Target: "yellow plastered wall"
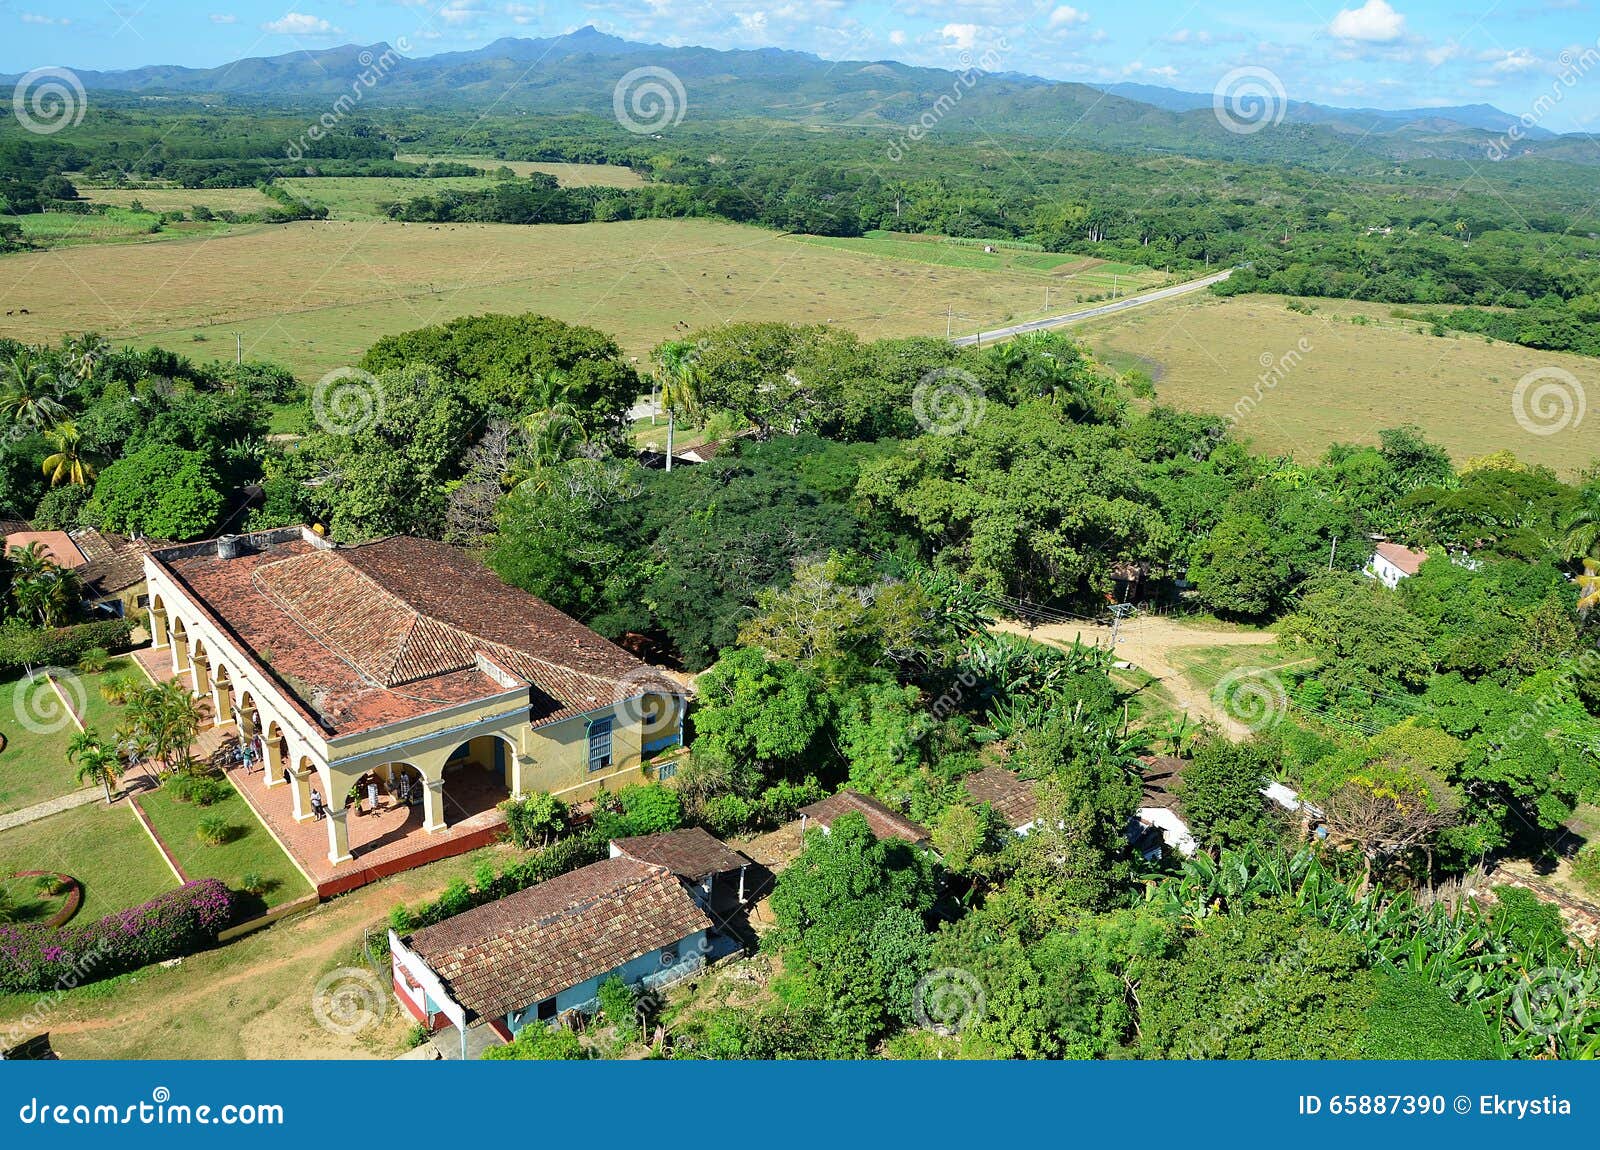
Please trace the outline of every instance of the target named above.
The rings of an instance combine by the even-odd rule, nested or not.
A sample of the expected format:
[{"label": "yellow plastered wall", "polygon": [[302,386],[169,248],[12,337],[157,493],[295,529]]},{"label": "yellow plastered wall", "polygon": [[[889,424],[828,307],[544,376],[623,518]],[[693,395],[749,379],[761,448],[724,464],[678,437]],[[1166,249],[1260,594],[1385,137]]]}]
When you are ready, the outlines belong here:
[{"label": "yellow plastered wall", "polygon": [[[627,784],[646,781],[641,766],[641,730],[637,721],[626,725],[622,715],[606,711],[597,712],[528,730],[525,739],[525,756],[530,762],[523,766],[522,786],[526,792],[546,791],[572,802],[590,797],[603,785],[613,791]],[[589,772],[588,767],[588,735],[590,722],[613,714],[612,747],[612,765],[608,770]]]}]

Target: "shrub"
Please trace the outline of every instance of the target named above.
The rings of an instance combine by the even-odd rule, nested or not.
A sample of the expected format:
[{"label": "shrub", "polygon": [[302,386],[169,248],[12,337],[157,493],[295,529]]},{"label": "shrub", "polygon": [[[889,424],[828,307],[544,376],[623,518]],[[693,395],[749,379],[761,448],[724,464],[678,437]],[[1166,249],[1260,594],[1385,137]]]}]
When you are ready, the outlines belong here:
[{"label": "shrub", "polygon": [[236,835],[236,828],[229,824],[225,817],[218,815],[212,815],[201,819],[196,828],[196,835],[203,844],[209,846],[220,846],[232,840]]},{"label": "shrub", "polygon": [[238,889],[248,894],[261,895],[265,893],[269,886],[269,881],[257,871],[249,871],[239,880]]},{"label": "shrub", "polygon": [[541,851],[513,861],[489,883],[480,882],[475,889],[457,879],[436,900],[413,909],[398,905],[390,912],[389,925],[400,935],[438,923],[473,907],[485,904],[601,859],[606,856],[606,841],[599,836],[591,833],[557,841]]},{"label": "shrub", "polygon": [[111,655],[104,647],[92,647],[81,655],[77,664],[77,668],[80,673],[86,675],[97,674],[104,671],[110,663]]},{"label": "shrub", "polygon": [[1385,978],[1380,982],[1375,1003],[1366,1011],[1370,1030],[1361,1042],[1366,1057],[1383,1060],[1482,1060],[1495,1058],[1495,1044],[1485,1015],[1474,1005],[1456,1003],[1449,994],[1418,973],[1411,973]]},{"label": "shrub", "polygon": [[563,801],[547,793],[536,792],[524,798],[508,800],[500,804],[499,809],[506,815],[509,834],[515,844],[523,849],[546,845],[565,831],[568,824],[569,808]]},{"label": "shrub", "polygon": [[637,1023],[634,1010],[636,999],[635,991],[616,975],[612,975],[600,985],[597,995],[601,1012],[609,1023],[613,1026],[618,1036],[624,1039],[631,1039],[637,1035]]},{"label": "shrub", "polygon": [[729,793],[714,796],[703,803],[701,816],[708,829],[715,835],[724,836],[736,833],[744,829],[751,823],[754,811],[750,803],[744,797]]},{"label": "shrub", "polygon": [[594,828],[603,838],[610,839],[657,833],[676,829],[682,824],[682,804],[677,792],[659,783],[627,785],[616,794],[614,802],[620,810],[602,807],[595,812]]},{"label": "shrub", "polygon": [[523,1027],[511,1044],[487,1049],[482,1056],[485,1060],[587,1060],[592,1056],[574,1033],[537,1023]]},{"label": "shrub", "polygon": [[99,685],[99,693],[104,700],[116,706],[125,705],[141,688],[142,684],[130,673],[115,673],[103,677]]},{"label": "shrub", "polygon": [[1592,844],[1580,849],[1571,861],[1572,877],[1586,890],[1594,894],[1600,894],[1600,844]]},{"label": "shrub", "polygon": [[229,797],[233,792],[231,785],[224,780],[212,777],[179,775],[172,778],[165,784],[176,799],[203,807],[209,807]]},{"label": "shrub", "polygon": [[220,880],[206,879],[188,884],[141,905],[108,916],[92,924],[54,929],[31,924],[0,925],[0,991],[18,993],[74,987],[195,951],[214,942],[216,933],[230,922],[234,905],[231,893]]},{"label": "shrub", "polygon": [[127,650],[133,629],[139,620],[130,618],[97,621],[67,627],[35,629],[18,619],[12,619],[0,626],[0,674],[23,671],[30,667],[47,666],[73,666],[87,651],[98,647],[114,651]]}]

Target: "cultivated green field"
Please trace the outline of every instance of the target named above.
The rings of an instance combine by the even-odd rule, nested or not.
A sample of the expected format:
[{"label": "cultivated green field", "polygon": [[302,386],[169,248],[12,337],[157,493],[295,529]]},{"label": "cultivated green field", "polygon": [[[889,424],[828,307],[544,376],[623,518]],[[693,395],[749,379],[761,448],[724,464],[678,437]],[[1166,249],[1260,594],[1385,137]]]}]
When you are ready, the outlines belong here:
[{"label": "cultivated green field", "polygon": [[504,160],[475,155],[459,156],[409,154],[397,154],[395,158],[400,162],[423,163],[442,161],[473,165],[489,172],[504,166],[519,176],[525,176],[537,171],[555,176],[561,185],[571,187],[616,187],[623,188],[640,186],[646,181],[632,169],[618,165]]},{"label": "cultivated green field", "polygon": [[1536,369],[1554,367],[1573,373],[1592,397],[1600,393],[1600,360],[1537,350],[1456,333],[1436,338],[1418,321],[1395,318],[1389,304],[1319,299],[1311,315],[1290,311],[1283,296],[1244,296],[1227,299],[1199,293],[1075,325],[1071,331],[1119,368],[1141,367],[1154,377],[1159,401],[1192,411],[1229,412],[1249,396],[1234,432],[1263,451],[1288,453],[1305,462],[1317,459],[1331,442],[1374,442],[1378,430],[1410,422],[1421,426],[1458,461],[1503,449],[1571,477],[1600,455],[1589,417],[1547,436],[1528,432],[1514,418],[1512,397],[1519,380]]}]

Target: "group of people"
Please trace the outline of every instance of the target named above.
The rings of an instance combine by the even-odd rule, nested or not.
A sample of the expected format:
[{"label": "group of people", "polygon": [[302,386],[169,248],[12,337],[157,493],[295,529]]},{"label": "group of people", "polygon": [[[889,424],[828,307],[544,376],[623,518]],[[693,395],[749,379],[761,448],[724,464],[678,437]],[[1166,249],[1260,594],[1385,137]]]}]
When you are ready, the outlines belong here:
[{"label": "group of people", "polygon": [[[379,784],[376,776],[368,773],[359,780],[355,789],[356,796],[353,807],[355,814],[374,813],[379,809]],[[422,786],[414,782],[409,774],[401,773],[395,785],[395,800],[400,805],[408,806],[422,801]],[[328,806],[319,789],[314,784],[310,790],[309,801],[313,817],[320,821],[328,815]],[[293,784],[292,772],[286,766],[283,771],[284,782]],[[363,809],[362,800],[363,793],[367,804]]]}]

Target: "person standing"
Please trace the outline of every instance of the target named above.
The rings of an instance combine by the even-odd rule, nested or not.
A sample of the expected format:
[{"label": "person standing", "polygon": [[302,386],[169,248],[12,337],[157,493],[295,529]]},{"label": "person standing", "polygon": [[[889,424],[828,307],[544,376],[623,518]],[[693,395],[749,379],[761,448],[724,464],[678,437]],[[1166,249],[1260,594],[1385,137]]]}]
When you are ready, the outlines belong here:
[{"label": "person standing", "polygon": [[375,777],[370,777],[367,786],[367,795],[371,813],[378,813],[378,786]]},{"label": "person standing", "polygon": [[320,821],[324,818],[325,812],[325,808],[323,799],[318,789],[314,785],[310,792],[310,802],[313,814],[316,820]]}]

